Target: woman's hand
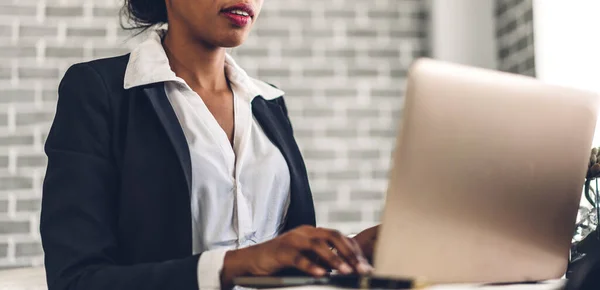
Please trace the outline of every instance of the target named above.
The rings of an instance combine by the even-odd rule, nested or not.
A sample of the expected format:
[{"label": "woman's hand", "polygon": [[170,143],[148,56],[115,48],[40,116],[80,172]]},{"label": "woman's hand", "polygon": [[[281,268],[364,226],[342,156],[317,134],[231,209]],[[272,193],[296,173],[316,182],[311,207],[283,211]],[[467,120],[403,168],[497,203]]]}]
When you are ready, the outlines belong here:
[{"label": "woman's hand", "polygon": [[272,274],[286,268],[295,268],[314,276],[322,276],[326,274],[326,267],[337,270],[341,273],[349,274],[354,272],[365,274],[371,271],[371,267],[363,255],[360,247],[355,240],[344,236],[338,231],[308,226],[302,226],[264,243],[242,249],[231,251],[226,254],[223,268],[221,274],[221,282],[224,289],[231,287],[233,278],[244,275],[264,276]]},{"label": "woman's hand", "polygon": [[367,260],[372,263],[374,251],[374,247],[377,240],[379,229],[379,225],[372,227],[365,230],[360,233],[353,238],[359,246]]}]

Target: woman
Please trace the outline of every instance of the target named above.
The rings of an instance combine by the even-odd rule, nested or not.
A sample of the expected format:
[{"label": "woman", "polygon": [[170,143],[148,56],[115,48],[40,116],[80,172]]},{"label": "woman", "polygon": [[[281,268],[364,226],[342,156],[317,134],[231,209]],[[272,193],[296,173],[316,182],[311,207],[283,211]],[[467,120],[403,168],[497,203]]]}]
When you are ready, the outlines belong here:
[{"label": "woman", "polygon": [[363,253],[369,257],[376,231],[374,227],[351,239],[332,230],[315,228],[315,214],[305,166],[293,136],[281,90],[249,77],[225,52],[225,48],[238,46],[245,40],[263,5],[263,0],[125,0],[125,11],[136,24],[147,28],[168,22],[168,30],[153,30],[148,39],[128,55],[73,65],[66,73],[60,85],[57,113],[45,147],[49,161],[43,191],[41,231],[46,260],[47,281],[50,289],[211,289],[232,287],[232,278],[241,275],[267,275],[294,268],[312,275],[324,275],[328,267],[344,273],[368,272],[370,268]]}]

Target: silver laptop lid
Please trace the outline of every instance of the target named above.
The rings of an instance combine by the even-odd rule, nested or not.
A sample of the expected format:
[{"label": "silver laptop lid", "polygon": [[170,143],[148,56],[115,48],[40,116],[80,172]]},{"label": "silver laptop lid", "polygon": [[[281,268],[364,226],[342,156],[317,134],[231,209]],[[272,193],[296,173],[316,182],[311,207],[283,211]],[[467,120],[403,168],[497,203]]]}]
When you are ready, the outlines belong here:
[{"label": "silver laptop lid", "polygon": [[410,69],[404,113],[392,165],[382,226],[375,257],[376,274],[387,276],[419,276],[434,282],[505,282],[557,278],[564,274],[598,113],[598,97],[592,93],[544,84],[531,78],[423,59],[416,62]]}]

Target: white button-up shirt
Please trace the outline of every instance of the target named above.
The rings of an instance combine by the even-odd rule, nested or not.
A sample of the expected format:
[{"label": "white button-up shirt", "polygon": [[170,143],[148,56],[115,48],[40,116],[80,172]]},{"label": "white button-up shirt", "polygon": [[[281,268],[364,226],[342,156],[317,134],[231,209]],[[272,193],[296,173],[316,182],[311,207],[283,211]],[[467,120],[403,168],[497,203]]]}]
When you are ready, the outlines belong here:
[{"label": "white button-up shirt", "polygon": [[166,30],[156,30],[151,33],[148,39],[132,51],[125,75],[124,84],[125,89],[164,81],[166,94],[182,127],[189,147],[192,167],[191,209],[193,246],[194,254],[201,253],[198,266],[199,289],[220,289],[220,273],[226,251],[263,242],[277,236],[284,225],[286,213],[289,205],[290,177],[286,161],[281,153],[266,136],[252,114],[251,100],[259,95],[268,100],[282,96],[283,92],[263,82],[250,78],[234,61],[230,56],[226,54],[225,71],[234,95],[234,138],[232,147],[226,134],[197,93],[172,71],[161,41]]}]

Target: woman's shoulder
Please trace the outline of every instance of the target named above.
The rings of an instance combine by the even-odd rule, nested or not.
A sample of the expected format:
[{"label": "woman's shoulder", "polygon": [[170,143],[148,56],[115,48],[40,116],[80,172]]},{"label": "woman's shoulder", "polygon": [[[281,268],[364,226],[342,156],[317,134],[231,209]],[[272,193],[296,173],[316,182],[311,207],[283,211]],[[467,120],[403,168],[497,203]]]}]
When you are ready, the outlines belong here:
[{"label": "woman's shoulder", "polygon": [[89,81],[94,80],[101,81],[103,86],[111,90],[117,88],[122,89],[123,87],[124,77],[130,54],[126,54],[120,56],[98,59],[90,61],[77,63],[70,66],[65,75],[62,82],[65,82],[72,79],[76,79]]}]

